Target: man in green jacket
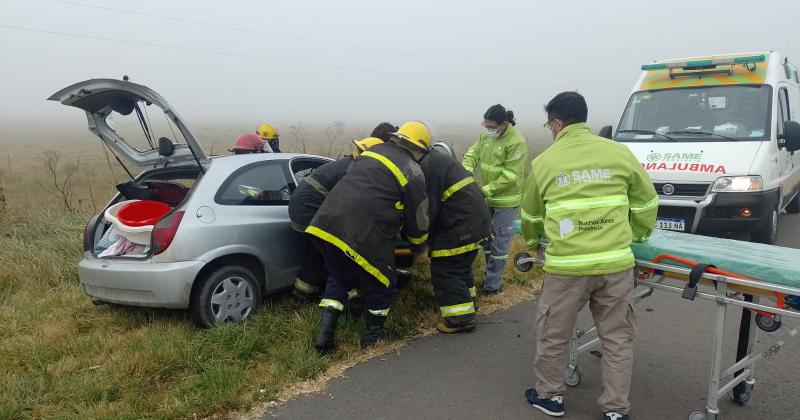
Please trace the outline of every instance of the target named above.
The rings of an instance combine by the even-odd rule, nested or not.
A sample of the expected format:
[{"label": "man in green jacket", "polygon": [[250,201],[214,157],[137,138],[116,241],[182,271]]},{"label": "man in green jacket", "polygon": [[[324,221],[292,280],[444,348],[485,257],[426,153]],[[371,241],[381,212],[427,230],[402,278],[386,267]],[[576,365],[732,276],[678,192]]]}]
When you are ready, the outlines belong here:
[{"label": "man in green jacket", "polygon": [[476,167],[480,167],[480,186],[490,210],[492,218],[493,238],[485,243],[484,250],[486,258],[485,280],[482,289],[483,295],[492,295],[502,292],[502,276],[507,260],[513,232],[513,224],[516,219],[520,203],[524,176],[524,167],[527,160],[527,141],[515,127],[514,113],[497,103],[486,111],[483,124],[485,128],[477,142],[465,153],[462,164],[471,173]]},{"label": "man in green jacket", "polygon": [[588,111],[584,98],[576,92],[562,92],[545,106],[548,120],[545,126],[552,131],[555,143],[533,161],[531,174],[526,182],[521,211],[523,237],[529,249],[536,249],[543,234],[549,241],[545,254],[545,277],[537,311],[537,349],[534,364],[536,386],[526,391],[526,397],[531,405],[550,415],[561,417],[564,413],[563,397],[564,387],[563,376],[567,363],[568,344],[575,328],[578,312],[588,301],[601,342],[602,357],[601,361],[603,392],[598,401],[606,419],[627,420],[633,356],[633,339],[636,329],[632,301],[634,282],[634,257],[630,247],[631,241],[646,240],[655,224],[658,200],[652,181],[626,146],[591,134],[585,123]]}]

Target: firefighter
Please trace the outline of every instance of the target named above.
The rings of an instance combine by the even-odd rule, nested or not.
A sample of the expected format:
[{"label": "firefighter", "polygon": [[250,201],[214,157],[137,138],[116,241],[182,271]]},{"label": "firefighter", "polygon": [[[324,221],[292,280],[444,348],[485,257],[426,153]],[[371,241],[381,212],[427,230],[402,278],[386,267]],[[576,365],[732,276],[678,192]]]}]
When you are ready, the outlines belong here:
[{"label": "firefighter", "polygon": [[268,145],[264,143],[258,135],[251,133],[247,133],[238,137],[233,146],[229,151],[235,154],[242,154],[259,153],[272,152]]},{"label": "firefighter", "polygon": [[435,326],[442,333],[455,333],[474,330],[476,324],[474,299],[476,295],[473,279],[472,265],[483,243],[491,235],[491,217],[483,195],[473,178],[453,156],[452,149],[444,142],[435,142],[430,154],[422,161],[421,166],[426,180],[429,203],[430,226],[428,246],[431,258],[430,267],[434,293],[442,317]]},{"label": "firefighter", "polygon": [[471,174],[475,168],[480,168],[481,189],[486,198],[492,218],[493,238],[485,243],[484,251],[486,262],[485,279],[482,289],[483,295],[492,295],[502,292],[502,274],[508,259],[514,224],[520,204],[525,165],[527,158],[527,141],[515,127],[514,111],[506,110],[501,104],[490,106],[484,115],[483,127],[485,128],[478,140],[463,156],[463,165]]},{"label": "firefighter", "polygon": [[601,363],[603,392],[598,401],[606,420],[626,420],[628,411],[633,357],[633,339],[636,329],[632,301],[634,282],[634,257],[630,247],[631,241],[646,240],[655,224],[658,200],[652,181],[628,148],[623,145],[592,134],[586,124],[587,108],[584,98],[576,92],[563,92],[554,97],[546,106],[547,118],[545,125],[552,133],[555,143],[533,161],[531,174],[526,181],[521,213],[523,238],[530,249],[537,249],[541,234],[550,239],[545,254],[543,291],[538,304],[536,324],[537,347],[534,363],[536,386],[526,391],[526,398],[531,405],[552,416],[563,416],[564,371],[567,366],[567,353],[579,310],[588,302],[600,338],[602,355]]},{"label": "firefighter", "polygon": [[[382,139],[370,137],[359,141],[354,141],[353,154],[331,162],[324,164],[317,168],[300,183],[290,198],[288,210],[292,228],[299,232],[305,232],[309,224],[328,194],[346,173],[351,164],[362,152],[375,145],[383,143]],[[324,267],[322,256],[309,236],[304,234],[306,242],[305,252],[302,267],[296,278],[293,293],[303,300],[310,300],[318,298],[324,288],[327,272]]]},{"label": "firefighter", "polygon": [[313,344],[321,353],[333,349],[337,321],[344,308],[348,290],[358,287],[364,292],[367,311],[366,325],[359,344],[363,347],[367,347],[386,337],[384,325],[396,291],[396,281],[394,255],[396,236],[402,225],[415,255],[424,255],[428,233],[428,203],[424,178],[418,163],[428,152],[430,145],[430,132],[422,122],[412,121],[401,126],[392,136],[389,142],[374,146],[353,163],[347,173],[328,195],[305,232],[318,238],[329,275],[324,296],[320,304],[324,309]]},{"label": "firefighter", "polygon": [[262,123],[257,129],[256,134],[269,146],[271,151],[275,153],[281,153],[279,142],[279,135],[276,129],[272,124],[268,123]]}]

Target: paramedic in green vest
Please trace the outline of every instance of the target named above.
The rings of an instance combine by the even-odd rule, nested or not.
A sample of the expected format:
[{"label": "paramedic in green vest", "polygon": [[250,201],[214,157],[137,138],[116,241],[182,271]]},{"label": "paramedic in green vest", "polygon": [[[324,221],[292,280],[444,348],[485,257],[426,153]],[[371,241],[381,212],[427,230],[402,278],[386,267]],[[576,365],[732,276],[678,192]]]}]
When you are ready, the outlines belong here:
[{"label": "paramedic in green vest", "polygon": [[478,140],[464,155],[462,164],[470,173],[480,167],[480,186],[490,210],[492,221],[493,238],[485,243],[484,250],[486,263],[485,280],[481,291],[483,295],[493,295],[502,292],[502,274],[506,264],[513,233],[513,226],[518,214],[524,177],[524,167],[527,160],[527,141],[515,127],[514,113],[498,104],[490,107],[484,115],[483,127],[485,128]]},{"label": "paramedic in green vest", "polygon": [[552,416],[564,416],[564,380],[569,342],[575,328],[578,312],[587,302],[594,319],[601,345],[602,394],[597,401],[607,420],[627,420],[633,360],[633,340],[636,329],[632,303],[634,283],[634,256],[630,247],[631,241],[645,241],[655,224],[659,199],[651,180],[638,161],[625,145],[593,135],[586,123],[588,110],[584,98],[576,92],[563,92],[554,97],[546,106],[547,118],[545,125],[552,133],[555,143],[533,160],[531,173],[526,182],[521,207],[522,235],[527,247],[532,250],[538,249],[541,235],[549,239],[545,254],[543,291],[538,303],[536,325],[537,348],[534,362],[535,386],[524,394],[531,405]]}]

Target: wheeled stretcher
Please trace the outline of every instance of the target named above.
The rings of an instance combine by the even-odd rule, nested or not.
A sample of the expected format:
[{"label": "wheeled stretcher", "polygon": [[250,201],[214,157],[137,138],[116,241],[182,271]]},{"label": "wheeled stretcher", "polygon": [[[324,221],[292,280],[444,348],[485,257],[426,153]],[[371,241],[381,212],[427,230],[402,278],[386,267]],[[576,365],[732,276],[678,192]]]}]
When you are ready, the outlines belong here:
[{"label": "wheeled stretcher", "polygon": [[[706,410],[691,412],[689,420],[716,419],[719,415],[718,400],[728,394],[740,405],[746,404],[755,383],[755,363],[762,359],[776,354],[788,340],[800,336],[798,329],[785,326],[782,322],[783,317],[800,318],[800,309],[787,305],[786,297],[800,295],[800,250],[674,232],[655,230],[648,242],[632,244],[637,269],[634,304],[648,297],[656,290],[670,291],[690,300],[703,299],[716,303],[714,326],[713,344]],[[577,386],[582,380],[577,358],[581,353],[592,352],[600,345],[593,326],[587,329],[576,329],[570,344],[569,362],[564,379],[568,386]],[[728,305],[742,307],[735,363],[727,367],[723,366],[723,340]],[[535,256],[524,253],[517,254],[514,259],[516,269],[523,272],[528,271],[536,264],[544,264],[544,242]],[[767,343],[756,346],[758,329],[775,334],[775,338]]]}]

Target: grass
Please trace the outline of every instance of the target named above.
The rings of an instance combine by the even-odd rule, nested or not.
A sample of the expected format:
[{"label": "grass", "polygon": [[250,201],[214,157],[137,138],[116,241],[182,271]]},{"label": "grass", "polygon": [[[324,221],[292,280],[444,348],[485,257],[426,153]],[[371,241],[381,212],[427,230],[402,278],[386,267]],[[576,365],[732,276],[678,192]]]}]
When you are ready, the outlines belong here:
[{"label": "grass", "polygon": [[[182,311],[158,310],[107,305],[96,306],[79,290],[76,263],[82,257],[81,234],[86,215],[51,211],[11,212],[4,214],[0,229],[0,322],[0,418],[186,418],[247,410],[262,402],[273,401],[293,385],[320,376],[333,365],[351,362],[363,354],[357,339],[363,323],[359,315],[346,315],[340,325],[338,352],[330,356],[318,356],[310,344],[320,310],[283,294],[268,298],[264,308],[250,321],[241,325],[224,325],[204,332],[194,328]],[[435,307],[427,269],[420,268],[393,308],[388,326],[405,338],[430,329],[435,319]],[[506,271],[507,297],[490,297],[481,310],[530,291],[537,276],[514,273]]]}]

